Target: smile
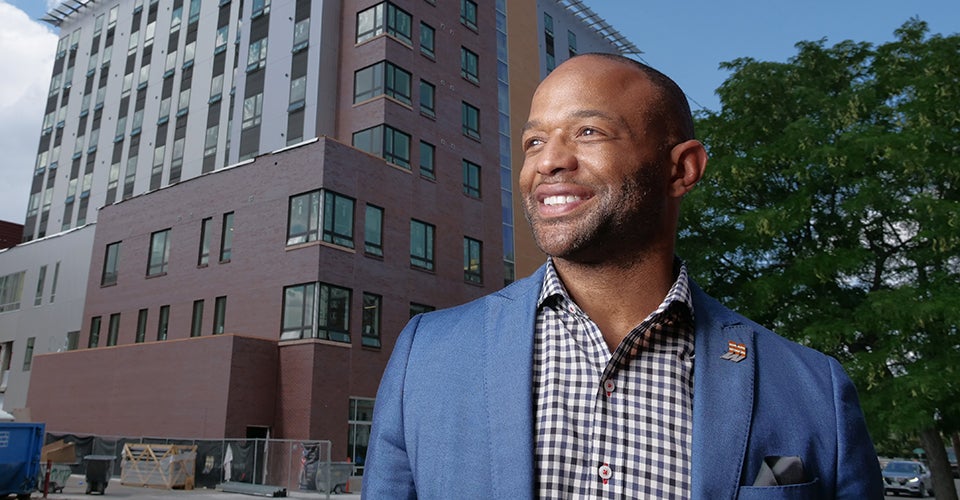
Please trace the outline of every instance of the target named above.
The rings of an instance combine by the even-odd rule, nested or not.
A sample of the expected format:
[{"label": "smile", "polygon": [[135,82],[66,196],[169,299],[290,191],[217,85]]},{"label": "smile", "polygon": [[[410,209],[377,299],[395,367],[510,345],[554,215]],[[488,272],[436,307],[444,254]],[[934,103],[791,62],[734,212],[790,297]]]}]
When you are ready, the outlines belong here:
[{"label": "smile", "polygon": [[582,197],[569,195],[564,196],[549,196],[543,199],[543,205],[551,206],[562,205],[571,203],[582,200]]}]

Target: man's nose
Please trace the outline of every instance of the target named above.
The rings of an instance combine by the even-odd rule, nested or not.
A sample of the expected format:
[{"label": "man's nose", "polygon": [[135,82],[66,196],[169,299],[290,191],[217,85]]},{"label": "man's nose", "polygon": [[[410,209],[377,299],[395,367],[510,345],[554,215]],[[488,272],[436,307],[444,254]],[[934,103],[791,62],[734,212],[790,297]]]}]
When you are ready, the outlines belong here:
[{"label": "man's nose", "polygon": [[564,171],[576,170],[578,162],[571,144],[560,138],[555,138],[545,143],[537,161],[537,170],[541,175],[550,176],[558,174]]}]

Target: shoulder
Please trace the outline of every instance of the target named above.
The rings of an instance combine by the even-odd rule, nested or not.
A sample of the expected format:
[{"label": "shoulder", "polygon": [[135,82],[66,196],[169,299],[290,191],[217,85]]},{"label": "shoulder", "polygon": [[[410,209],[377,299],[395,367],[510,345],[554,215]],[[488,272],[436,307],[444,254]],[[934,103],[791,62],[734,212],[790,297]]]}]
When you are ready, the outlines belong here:
[{"label": "shoulder", "polygon": [[491,311],[510,314],[512,309],[518,306],[525,309],[535,307],[535,302],[538,297],[543,278],[543,269],[542,267],[531,275],[514,282],[504,288],[460,305],[425,313],[416,318],[418,323],[418,331],[438,330],[443,331],[451,326],[467,323],[476,326],[478,320],[482,320]]},{"label": "shoulder", "polygon": [[738,331],[751,335],[759,369],[774,367],[779,371],[785,368],[804,367],[823,374],[830,374],[839,370],[839,364],[834,358],[814,349],[784,337],[764,326],[734,311],[707,294],[695,284],[691,282],[691,288],[694,304],[694,312],[699,331],[703,325],[715,337],[718,333]]}]

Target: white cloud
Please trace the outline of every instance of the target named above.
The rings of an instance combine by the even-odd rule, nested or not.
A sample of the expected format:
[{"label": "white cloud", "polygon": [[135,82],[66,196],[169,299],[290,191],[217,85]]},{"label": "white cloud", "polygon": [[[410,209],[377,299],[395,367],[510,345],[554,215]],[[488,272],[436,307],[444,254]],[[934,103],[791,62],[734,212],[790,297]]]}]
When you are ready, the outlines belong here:
[{"label": "white cloud", "polygon": [[44,108],[58,37],[43,25],[30,19],[26,13],[4,1],[0,0],[0,85],[0,220],[22,223],[24,219],[38,143]]}]

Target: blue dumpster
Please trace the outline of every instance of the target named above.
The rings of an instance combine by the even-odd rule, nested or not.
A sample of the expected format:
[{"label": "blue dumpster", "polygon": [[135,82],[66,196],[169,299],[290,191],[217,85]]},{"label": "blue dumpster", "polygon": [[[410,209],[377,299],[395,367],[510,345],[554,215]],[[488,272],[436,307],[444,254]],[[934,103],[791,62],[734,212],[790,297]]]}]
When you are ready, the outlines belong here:
[{"label": "blue dumpster", "polygon": [[40,459],[44,436],[44,423],[24,423],[0,422],[0,498],[16,494],[18,498],[26,499],[37,489],[40,465]]}]

